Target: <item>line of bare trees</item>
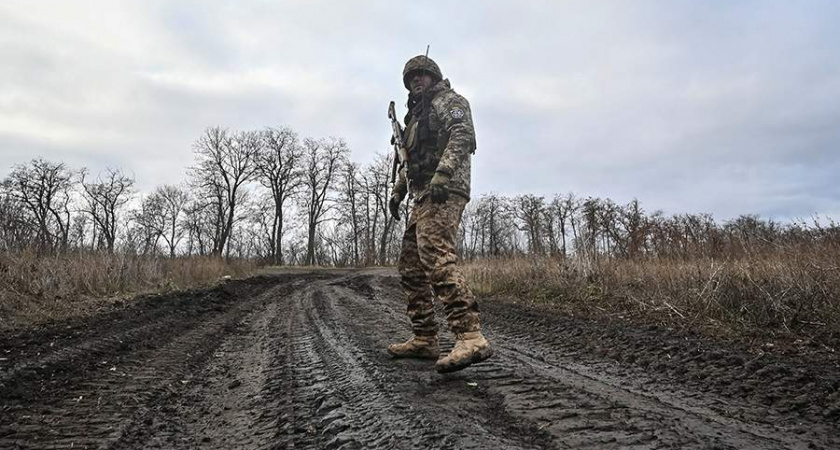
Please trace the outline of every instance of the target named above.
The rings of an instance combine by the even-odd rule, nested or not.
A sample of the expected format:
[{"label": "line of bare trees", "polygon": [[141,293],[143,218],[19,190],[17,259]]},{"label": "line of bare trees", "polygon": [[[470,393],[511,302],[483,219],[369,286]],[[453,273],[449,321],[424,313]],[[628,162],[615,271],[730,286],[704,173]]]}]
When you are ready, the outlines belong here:
[{"label": "line of bare trees", "polygon": [[[137,193],[134,178],[121,169],[108,169],[92,177],[88,169],[72,170],[64,164],[38,159],[15,166],[0,184],[0,251],[34,251],[43,254],[89,251],[172,257],[198,255],[260,259],[268,263],[349,266],[384,265],[396,263],[404,223],[394,221],[388,211],[390,159],[379,154],[372,163],[363,166],[350,161],[347,143],[338,138],[302,139],[288,126],[241,132],[214,126],[205,130],[193,145],[194,159],[188,170],[188,180],[179,185],[161,185],[146,194]],[[840,232],[834,222],[782,223],[747,215],[718,224],[710,214],[665,215],[658,211],[648,214],[636,199],[623,206],[607,199],[560,194],[550,198],[533,195],[506,196],[487,194],[471,201],[464,213],[458,246],[464,259],[526,255],[565,257],[576,256],[591,262],[603,258],[641,259],[648,258],[728,257],[790,243],[840,244]]]},{"label": "line of bare trees", "polygon": [[764,219],[754,215],[744,215],[718,224],[710,214],[683,214],[667,216],[660,211],[646,213],[636,198],[623,206],[609,199],[577,197],[573,194],[556,195],[549,199],[537,195],[502,196],[489,193],[470,203],[465,212],[460,231],[462,255],[466,258],[504,257],[521,254],[566,257],[574,255],[591,262],[602,258],[640,259],[645,258],[725,258],[797,245],[827,245],[840,246],[840,227],[831,220],[814,218],[787,223]]},{"label": "line of bare trees", "polygon": [[349,147],[339,138],[301,139],[292,128],[282,127],[253,131],[233,131],[218,126],[206,129],[193,145],[194,160],[188,170],[188,180],[179,185],[160,185],[144,195],[137,192],[134,178],[121,169],[108,169],[92,178],[88,169],[72,170],[64,164],[38,159],[14,167],[0,185],[0,251],[35,251],[43,255],[77,251],[126,252],[131,254],[176,256],[207,255],[259,259],[275,264],[368,265],[393,263],[398,252],[397,228],[402,227],[386,213],[390,186],[386,177],[390,160],[381,154],[367,167],[349,161]]},{"label": "line of bare trees", "polygon": [[0,186],[0,248],[7,250],[34,249],[40,253],[54,253],[65,252],[72,248],[88,247],[109,252],[114,252],[119,223],[119,213],[133,193],[134,180],[119,170],[108,170],[94,179],[89,178],[86,168],[74,173],[62,163],[56,163],[36,158],[29,163],[15,166]]}]

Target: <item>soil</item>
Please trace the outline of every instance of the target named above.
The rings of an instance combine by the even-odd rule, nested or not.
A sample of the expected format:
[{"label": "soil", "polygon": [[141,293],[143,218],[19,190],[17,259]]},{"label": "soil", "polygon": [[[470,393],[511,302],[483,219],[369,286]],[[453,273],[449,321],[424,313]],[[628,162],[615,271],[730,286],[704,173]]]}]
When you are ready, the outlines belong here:
[{"label": "soil", "polygon": [[[231,282],[210,289],[139,298],[117,309],[33,329],[0,334],[0,449],[104,448],[115,449],[167,448],[428,449],[664,448],[683,449],[840,449],[840,373],[836,356],[823,351],[775,352],[772,347],[756,351],[733,344],[658,327],[571,317],[515,301],[481,299],[483,330],[496,351],[492,359],[457,373],[442,375],[433,370],[434,361],[392,360],[385,351],[387,344],[411,336],[394,270],[285,272]],[[445,352],[452,344],[450,333],[441,333]]]}]

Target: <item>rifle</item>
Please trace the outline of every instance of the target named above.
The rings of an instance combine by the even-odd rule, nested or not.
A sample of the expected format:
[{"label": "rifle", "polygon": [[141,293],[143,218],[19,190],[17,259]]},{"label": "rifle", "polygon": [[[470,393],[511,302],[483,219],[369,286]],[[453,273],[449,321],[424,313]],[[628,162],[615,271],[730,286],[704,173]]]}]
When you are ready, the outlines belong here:
[{"label": "rifle", "polygon": [[403,130],[397,118],[395,111],[395,102],[391,101],[388,108],[388,116],[391,121],[392,131],[391,144],[393,145],[395,154],[392,167],[392,172],[391,183],[395,184],[398,170],[404,175],[405,175],[407,160],[408,162],[408,153],[404,146]]}]

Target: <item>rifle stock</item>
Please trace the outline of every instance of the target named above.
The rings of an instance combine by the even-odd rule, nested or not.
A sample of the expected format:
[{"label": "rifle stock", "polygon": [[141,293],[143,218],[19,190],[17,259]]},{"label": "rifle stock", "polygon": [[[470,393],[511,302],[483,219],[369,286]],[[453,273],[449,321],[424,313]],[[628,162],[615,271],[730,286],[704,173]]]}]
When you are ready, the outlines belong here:
[{"label": "rifle stock", "polygon": [[388,116],[391,121],[392,129],[392,133],[391,142],[394,148],[394,162],[392,166],[391,183],[395,184],[398,171],[404,175],[405,173],[408,156],[407,151],[404,146],[403,130],[397,118],[395,111],[395,101],[390,101],[388,109]]}]

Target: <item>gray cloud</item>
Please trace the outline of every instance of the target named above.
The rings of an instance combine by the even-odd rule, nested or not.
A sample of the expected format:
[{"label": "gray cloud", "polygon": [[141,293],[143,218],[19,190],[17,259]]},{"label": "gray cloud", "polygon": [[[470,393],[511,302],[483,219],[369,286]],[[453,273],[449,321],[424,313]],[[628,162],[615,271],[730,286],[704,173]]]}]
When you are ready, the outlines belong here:
[{"label": "gray cloud", "polygon": [[388,100],[405,101],[399,73],[405,60],[432,44],[431,53],[453,85],[472,102],[479,146],[474,162],[475,191],[555,193],[564,192],[610,197],[622,203],[638,197],[648,210],[663,209],[669,213],[708,211],[723,219],[747,212],[782,218],[840,212],[840,187],[832,180],[840,167],[840,60],[838,54],[840,7],[829,1],[788,2],[766,1],[519,2],[473,0],[460,2],[194,2],[4,2],[0,7],[0,172],[37,155],[96,170],[117,164],[135,172],[142,189],[183,180],[191,158],[191,145],[205,126],[218,125],[244,129],[284,124],[307,136],[340,136],[348,139],[356,160],[371,161],[375,153],[388,151],[388,130],[384,112]]}]

